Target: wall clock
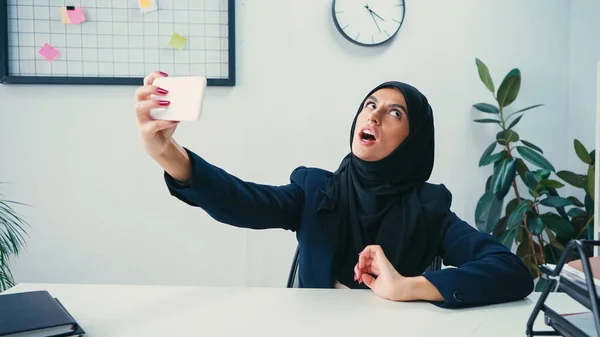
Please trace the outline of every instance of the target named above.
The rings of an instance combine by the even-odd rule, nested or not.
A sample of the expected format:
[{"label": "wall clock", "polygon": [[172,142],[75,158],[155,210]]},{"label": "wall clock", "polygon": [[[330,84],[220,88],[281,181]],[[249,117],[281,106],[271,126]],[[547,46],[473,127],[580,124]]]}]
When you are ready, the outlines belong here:
[{"label": "wall clock", "polygon": [[338,30],[345,38],[354,43],[363,46],[373,46],[382,44],[391,40],[397,33],[402,25],[405,14],[405,5],[404,0],[365,0],[361,1],[351,0],[333,0],[332,12],[334,21]]}]

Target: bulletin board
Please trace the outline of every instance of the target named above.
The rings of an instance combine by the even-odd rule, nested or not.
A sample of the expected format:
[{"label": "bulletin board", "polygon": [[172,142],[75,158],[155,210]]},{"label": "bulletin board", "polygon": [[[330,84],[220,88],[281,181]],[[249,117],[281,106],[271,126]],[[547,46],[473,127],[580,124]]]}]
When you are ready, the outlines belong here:
[{"label": "bulletin board", "polygon": [[40,84],[113,84],[140,85],[144,77],[152,71],[159,70],[173,76],[206,76],[209,86],[235,86],[235,47],[234,0],[0,0],[0,83]]}]

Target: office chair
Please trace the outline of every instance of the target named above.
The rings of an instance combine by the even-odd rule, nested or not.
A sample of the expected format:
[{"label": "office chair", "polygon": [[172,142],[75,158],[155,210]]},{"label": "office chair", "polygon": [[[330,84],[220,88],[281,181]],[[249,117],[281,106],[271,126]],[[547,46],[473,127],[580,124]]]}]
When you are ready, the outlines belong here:
[{"label": "office chair", "polygon": [[[287,284],[287,288],[298,288],[299,284],[298,275],[297,269],[298,271],[299,250],[299,246],[297,246],[293,259],[288,278]],[[442,261],[441,257],[435,256],[431,264],[425,271],[435,271],[441,269]]]}]

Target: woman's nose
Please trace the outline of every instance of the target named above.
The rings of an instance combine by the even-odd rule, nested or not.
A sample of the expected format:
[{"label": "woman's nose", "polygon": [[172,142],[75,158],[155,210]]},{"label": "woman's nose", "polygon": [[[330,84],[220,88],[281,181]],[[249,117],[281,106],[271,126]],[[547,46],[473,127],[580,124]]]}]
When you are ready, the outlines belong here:
[{"label": "woman's nose", "polygon": [[376,124],[379,124],[379,117],[378,115],[379,109],[375,109],[370,112],[369,111],[368,118],[368,122],[372,122]]}]

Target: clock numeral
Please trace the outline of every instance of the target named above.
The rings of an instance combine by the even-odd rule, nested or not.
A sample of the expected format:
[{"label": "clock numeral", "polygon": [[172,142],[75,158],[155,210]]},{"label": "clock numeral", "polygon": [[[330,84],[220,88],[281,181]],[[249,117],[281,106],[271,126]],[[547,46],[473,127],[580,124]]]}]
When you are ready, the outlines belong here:
[{"label": "clock numeral", "polygon": [[344,11],[337,11],[334,13],[339,14],[344,13]]},{"label": "clock numeral", "polygon": [[391,20],[397,23],[401,24],[401,22],[395,19],[393,19]]},{"label": "clock numeral", "polygon": [[372,34],[372,42],[374,45],[374,36]]},{"label": "clock numeral", "polygon": [[341,29],[344,30],[350,25],[348,24]]},{"label": "clock numeral", "polygon": [[393,7],[402,7],[405,5],[403,4],[398,4]]},{"label": "clock numeral", "polygon": [[387,30],[384,29],[385,34],[389,37],[390,37],[389,32],[388,34]]},{"label": "clock numeral", "polygon": [[357,33],[357,35],[355,39],[356,40],[358,40],[358,38],[360,34],[361,33]]}]

